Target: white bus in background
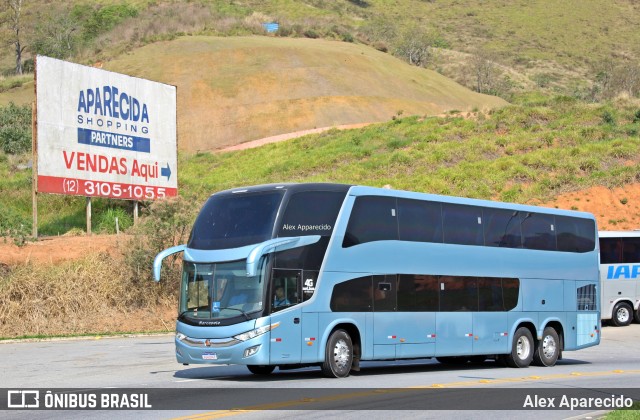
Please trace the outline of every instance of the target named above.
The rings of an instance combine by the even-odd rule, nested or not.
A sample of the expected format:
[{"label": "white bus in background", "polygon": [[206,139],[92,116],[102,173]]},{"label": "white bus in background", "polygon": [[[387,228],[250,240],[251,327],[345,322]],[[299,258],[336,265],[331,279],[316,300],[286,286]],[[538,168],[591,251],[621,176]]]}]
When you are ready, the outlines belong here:
[{"label": "white bus in background", "polygon": [[601,268],[600,272],[601,284],[601,320],[607,321],[616,326],[627,326],[635,319],[640,323],[640,231],[600,231],[599,235],[600,245],[600,260]]}]

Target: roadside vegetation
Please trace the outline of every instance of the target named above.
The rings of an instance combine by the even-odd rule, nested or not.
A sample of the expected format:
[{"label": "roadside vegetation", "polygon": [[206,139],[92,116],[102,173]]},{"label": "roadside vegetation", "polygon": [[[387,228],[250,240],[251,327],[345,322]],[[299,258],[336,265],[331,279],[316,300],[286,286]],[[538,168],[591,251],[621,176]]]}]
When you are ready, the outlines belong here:
[{"label": "roadside vegetation", "polygon": [[640,403],[636,401],[630,409],[620,410],[615,410],[607,414],[604,418],[606,420],[632,420],[638,418],[638,412],[640,409]]}]

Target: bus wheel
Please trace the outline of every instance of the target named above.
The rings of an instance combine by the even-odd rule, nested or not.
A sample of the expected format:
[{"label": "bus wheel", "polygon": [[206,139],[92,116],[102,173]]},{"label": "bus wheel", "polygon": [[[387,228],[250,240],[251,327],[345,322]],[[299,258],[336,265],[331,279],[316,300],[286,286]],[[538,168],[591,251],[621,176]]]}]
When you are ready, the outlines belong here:
[{"label": "bus wheel", "polygon": [[635,315],[634,317],[636,322],[639,323],[640,323],[640,307],[639,305],[638,310],[635,311]]},{"label": "bus wheel", "polygon": [[515,333],[513,340],[512,352],[505,357],[508,365],[515,368],[524,368],[529,366],[533,360],[534,346],[533,336],[527,327],[520,327]]},{"label": "bus wheel", "polygon": [[560,343],[559,336],[553,327],[546,327],[543,332],[543,336],[536,347],[533,357],[533,364],[537,366],[549,367],[555,365],[558,359],[560,352]]},{"label": "bus wheel", "polygon": [[614,306],[613,313],[612,322],[615,326],[619,327],[623,326],[627,326],[632,322],[633,311],[629,304],[624,302],[620,302]]},{"label": "bus wheel", "polygon": [[248,370],[252,373],[258,375],[267,375],[273,372],[275,368],[275,366],[269,365],[247,365]]},{"label": "bus wheel", "polygon": [[328,340],[325,352],[325,359],[321,369],[323,374],[328,377],[341,378],[348,376],[352,366],[353,360],[353,348],[352,341],[349,335],[346,331],[340,329],[333,332]]}]

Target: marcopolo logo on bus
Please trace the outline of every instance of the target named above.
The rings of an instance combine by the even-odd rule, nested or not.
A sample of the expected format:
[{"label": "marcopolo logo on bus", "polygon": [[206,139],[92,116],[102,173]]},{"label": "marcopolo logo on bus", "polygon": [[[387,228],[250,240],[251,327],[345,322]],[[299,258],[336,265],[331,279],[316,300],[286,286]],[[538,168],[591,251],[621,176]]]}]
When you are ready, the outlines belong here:
[{"label": "marcopolo logo on bus", "polygon": [[149,125],[150,121],[149,112],[147,104],[116,86],[106,85],[101,87],[89,88],[79,91],[77,108],[78,138],[78,143],[94,146],[127,150],[139,152],[150,153]]}]

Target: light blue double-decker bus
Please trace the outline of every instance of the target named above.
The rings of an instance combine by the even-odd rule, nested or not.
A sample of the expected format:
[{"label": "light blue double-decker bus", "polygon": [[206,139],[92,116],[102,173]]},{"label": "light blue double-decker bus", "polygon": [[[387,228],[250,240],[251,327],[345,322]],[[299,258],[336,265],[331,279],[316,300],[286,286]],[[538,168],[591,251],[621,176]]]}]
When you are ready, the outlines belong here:
[{"label": "light blue double-decker bus", "polygon": [[154,277],[158,281],[163,258],[183,251],[183,269],[175,343],[178,363],[245,364],[253,374],[268,374],[278,369],[318,366],[328,377],[344,377],[360,369],[361,361],[434,358],[443,363],[469,363],[494,359],[511,367],[553,366],[565,350],[576,350],[596,345],[600,340],[598,239],[595,218],[589,213],[359,186],[315,183],[252,186],[215,193],[207,200],[195,221],[188,243],[162,251],[154,262]]}]

